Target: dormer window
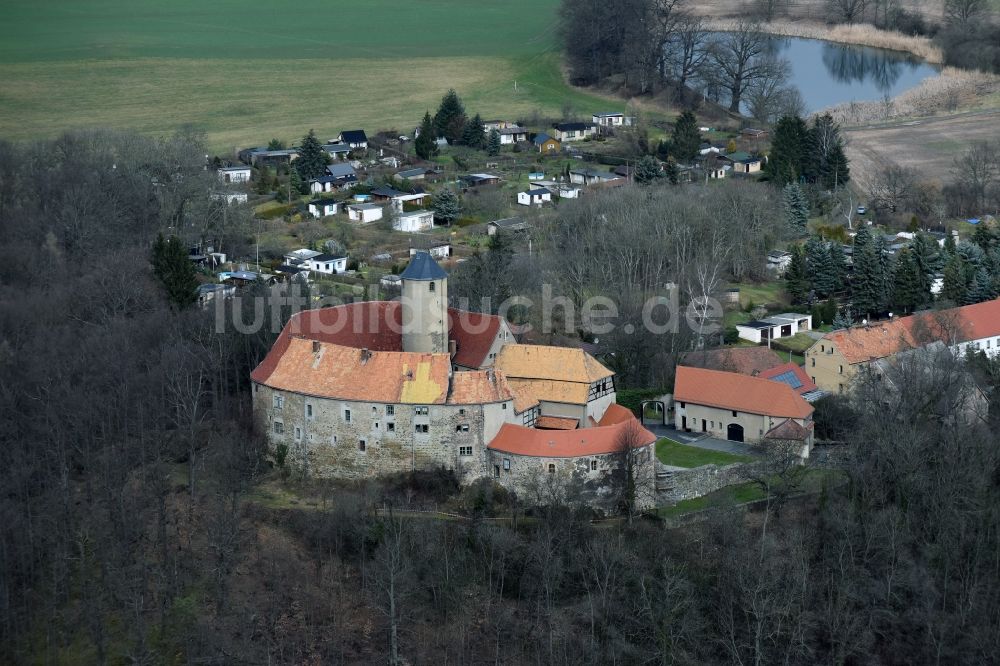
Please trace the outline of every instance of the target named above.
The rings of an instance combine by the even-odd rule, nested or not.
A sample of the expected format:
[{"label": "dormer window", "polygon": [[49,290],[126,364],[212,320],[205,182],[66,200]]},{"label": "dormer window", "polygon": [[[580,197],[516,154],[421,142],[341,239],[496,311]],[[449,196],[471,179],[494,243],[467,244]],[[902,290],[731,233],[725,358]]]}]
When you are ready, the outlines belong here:
[{"label": "dormer window", "polygon": [[429,283],[429,291],[431,292],[435,292],[435,281],[434,283],[433,281]]}]

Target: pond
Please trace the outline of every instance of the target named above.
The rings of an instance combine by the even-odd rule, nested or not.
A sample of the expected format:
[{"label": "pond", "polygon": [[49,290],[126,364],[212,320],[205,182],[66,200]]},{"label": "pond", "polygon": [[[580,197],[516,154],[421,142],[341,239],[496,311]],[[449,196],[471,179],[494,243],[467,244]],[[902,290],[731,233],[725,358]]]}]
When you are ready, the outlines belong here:
[{"label": "pond", "polygon": [[846,102],[880,100],[886,96],[893,97],[915,86],[925,79],[938,73],[939,69],[907,53],[869,47],[843,45],[814,39],[774,37],[772,42],[775,54],[789,62],[790,68],[789,84],[799,88],[808,113]]}]

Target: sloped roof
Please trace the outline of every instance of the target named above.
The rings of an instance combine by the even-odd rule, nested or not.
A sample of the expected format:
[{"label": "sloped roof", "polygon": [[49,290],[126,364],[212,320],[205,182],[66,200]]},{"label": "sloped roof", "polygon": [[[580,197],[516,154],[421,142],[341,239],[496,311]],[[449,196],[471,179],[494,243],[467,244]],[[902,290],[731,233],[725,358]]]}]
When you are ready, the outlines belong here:
[{"label": "sloped roof", "polygon": [[509,344],[503,347],[496,360],[496,366],[509,378],[548,380],[589,384],[598,380],[610,377],[615,374],[581,349],[541,345]]},{"label": "sloped roof", "polygon": [[756,376],[771,368],[775,368],[784,364],[783,359],[773,350],[763,346],[752,347],[733,347],[689,352],[682,357],[681,364],[686,366],[728,371],[747,375]]},{"label": "sloped roof", "polygon": [[817,386],[802,367],[792,361],[763,371],[757,376],[769,380],[782,382],[790,386],[794,391],[800,395],[817,390]]},{"label": "sloped roof", "polygon": [[343,142],[348,143],[356,143],[367,142],[367,137],[364,130],[350,130],[341,132],[340,137]]},{"label": "sloped roof", "polygon": [[585,383],[532,379],[523,379],[508,377],[508,381],[511,387],[518,391],[531,396],[536,400],[579,405],[586,405],[590,385]]},{"label": "sloped roof", "polygon": [[[291,337],[272,371],[260,382],[276,389],[320,397],[357,401],[414,404],[443,404],[447,399],[450,365],[447,354],[370,351],[333,344],[318,342],[299,337]],[[314,351],[314,345],[318,345],[318,351]]]},{"label": "sloped roof", "polygon": [[455,308],[449,308],[449,339],[456,341],[456,353],[453,359],[453,363],[467,368],[478,368],[483,366],[487,355],[501,327],[501,318],[498,316],[459,310]]},{"label": "sloped roof", "polygon": [[775,417],[796,418],[808,418],[814,409],[785,383],[735,373],[682,366],[677,366],[673,400],[724,409]]},{"label": "sloped roof", "polygon": [[533,141],[536,145],[540,145],[545,143],[546,141],[553,140],[558,142],[558,140],[554,138],[543,132],[538,134],[534,137]]},{"label": "sloped roof", "polygon": [[[417,252],[412,256],[410,261],[406,268],[400,275],[403,280],[425,281],[436,280],[447,278],[447,274],[427,252]],[[421,215],[427,211],[420,211]]]},{"label": "sloped roof", "polygon": [[475,370],[453,373],[451,383],[451,389],[447,399],[448,404],[478,404],[504,402],[515,399],[511,390],[503,376],[491,370]]},{"label": "sloped roof", "polygon": [[633,446],[647,446],[656,442],[656,436],[632,417],[628,420],[593,427],[570,430],[538,430],[508,423],[503,425],[494,439],[489,444],[487,448],[517,455],[545,458],[567,458],[615,453],[625,441]]},{"label": "sloped roof", "polygon": [[329,175],[338,178],[350,176],[355,176],[356,172],[350,163],[343,162],[341,163],[336,163],[327,165],[326,170]]},{"label": "sloped roof", "polygon": [[535,427],[539,429],[558,430],[572,430],[577,428],[579,424],[578,419],[573,418],[550,416],[538,416]]},{"label": "sloped roof", "polygon": [[811,429],[804,426],[791,419],[787,419],[780,424],[772,428],[765,434],[765,438],[776,440],[785,440],[804,441],[808,439]]},{"label": "sloped roof", "polygon": [[593,123],[575,122],[568,122],[564,123],[557,123],[552,126],[559,131],[577,131],[589,129],[593,127]]}]

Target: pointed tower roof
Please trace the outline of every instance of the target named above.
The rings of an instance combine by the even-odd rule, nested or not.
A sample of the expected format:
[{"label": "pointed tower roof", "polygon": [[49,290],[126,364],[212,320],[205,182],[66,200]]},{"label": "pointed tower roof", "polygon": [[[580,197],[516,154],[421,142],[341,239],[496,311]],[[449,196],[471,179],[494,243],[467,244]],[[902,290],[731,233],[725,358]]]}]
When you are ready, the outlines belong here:
[{"label": "pointed tower roof", "polygon": [[447,274],[427,252],[417,252],[412,258],[405,270],[400,275],[401,279],[406,280],[423,281],[438,280],[447,278]]}]

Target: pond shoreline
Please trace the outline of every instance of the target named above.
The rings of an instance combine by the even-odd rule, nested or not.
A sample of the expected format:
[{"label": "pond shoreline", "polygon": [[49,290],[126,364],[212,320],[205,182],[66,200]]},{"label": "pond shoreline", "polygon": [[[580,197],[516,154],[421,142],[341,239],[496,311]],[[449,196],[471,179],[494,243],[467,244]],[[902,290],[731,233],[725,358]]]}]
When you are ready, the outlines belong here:
[{"label": "pond shoreline", "polygon": [[[917,57],[929,64],[942,65],[944,60],[943,53],[929,38],[905,35],[897,32],[881,30],[869,24],[839,25],[830,26],[825,24],[801,21],[774,21],[760,24],[762,32],[781,37],[794,37],[819,40],[839,44],[870,47],[908,53]],[[732,31],[738,24],[736,20],[708,19],[705,23],[706,30],[725,32]]]}]

